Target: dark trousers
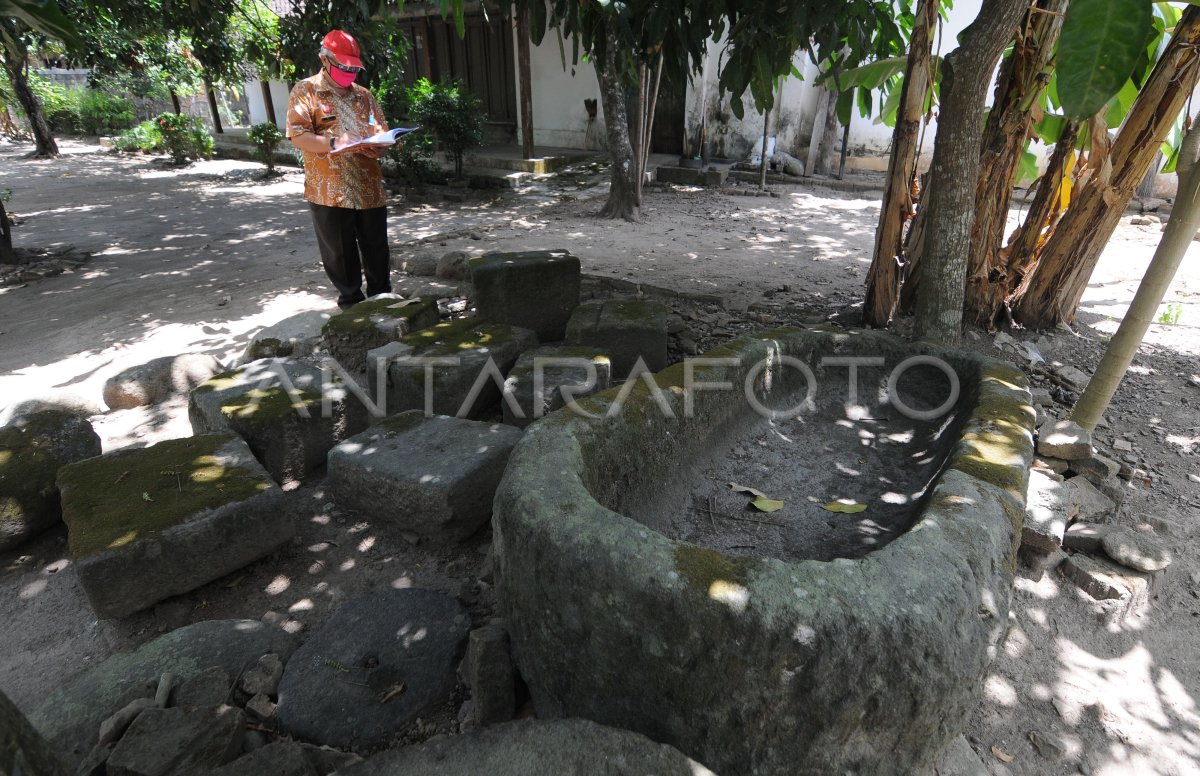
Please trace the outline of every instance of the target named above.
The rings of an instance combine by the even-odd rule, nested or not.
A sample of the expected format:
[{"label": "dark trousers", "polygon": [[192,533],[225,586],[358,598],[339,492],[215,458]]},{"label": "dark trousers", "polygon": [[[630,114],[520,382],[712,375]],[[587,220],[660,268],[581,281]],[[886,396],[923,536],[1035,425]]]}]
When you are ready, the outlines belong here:
[{"label": "dark trousers", "polygon": [[321,258],[327,275],[337,290],[339,306],[347,307],[365,299],[361,286],[364,273],[366,277],[366,297],[391,291],[390,272],[390,255],[386,224],[386,207],[361,210],[310,204]]}]

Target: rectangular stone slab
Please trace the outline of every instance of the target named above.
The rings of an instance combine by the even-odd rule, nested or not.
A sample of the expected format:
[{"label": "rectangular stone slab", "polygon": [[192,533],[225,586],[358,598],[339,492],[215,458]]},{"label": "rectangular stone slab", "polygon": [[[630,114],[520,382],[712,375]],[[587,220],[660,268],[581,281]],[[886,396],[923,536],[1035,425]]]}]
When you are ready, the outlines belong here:
[{"label": "rectangular stone slab", "polygon": [[336,502],[404,529],[436,539],[461,540],[473,534],[490,518],[492,500],[512,449],[522,433],[514,427],[441,416],[426,417],[419,411],[409,411],[389,418],[334,448],[329,454],[328,480]]},{"label": "rectangular stone slab", "polygon": [[[432,369],[432,414],[469,417],[478,418],[490,411],[500,399],[503,379],[521,354],[537,344],[537,337],[531,330],[468,318],[445,322],[402,338],[401,342],[412,347],[411,356],[420,359],[446,358],[459,360],[457,365],[429,366],[413,361],[397,361],[390,366],[387,405],[389,414],[426,407],[426,369]],[[468,406],[463,405],[490,359],[500,377],[485,380],[475,400]]]},{"label": "rectangular stone slab", "polygon": [[534,330],[542,343],[563,339],[568,320],[580,301],[580,264],[578,259],[565,250],[495,253],[472,259],[470,265],[477,312],[482,318]]},{"label": "rectangular stone slab", "polygon": [[245,443],[232,434],[213,434],[161,442],[147,448],[118,451],[61,468],[58,477],[69,544],[81,584],[98,617],[120,618],[224,576],[271,552],[294,536],[294,522],[284,504],[285,495],[256,460]]},{"label": "rectangular stone slab", "polygon": [[[564,403],[562,388],[566,386],[582,386],[589,377],[587,363],[594,369],[595,378],[592,387],[587,390],[570,390],[573,399],[580,399],[609,388],[612,370],[610,358],[600,350],[583,346],[551,345],[537,348],[523,354],[509,372],[505,384],[505,393],[512,398],[521,413],[520,417],[509,400],[502,403],[504,422],[522,428],[544,416],[563,407]],[[542,376],[541,394],[535,396],[536,371],[540,365]],[[571,359],[575,363],[567,363],[564,359]]]},{"label": "rectangular stone slab", "polygon": [[434,325],[438,320],[437,298],[416,298],[404,299],[389,296],[365,301],[329,319],[322,328],[322,335],[330,354],[350,373],[364,368],[367,351],[384,345],[412,332]]},{"label": "rectangular stone slab", "polygon": [[[233,431],[245,440],[254,454],[276,481],[303,480],[322,465],[330,447],[367,427],[367,410],[362,402],[336,381],[326,388],[321,369],[306,363],[288,359],[264,359],[218,375],[197,387],[190,395],[188,412],[194,434]],[[329,410],[322,405],[327,397]],[[287,378],[286,384],[280,374],[280,370]]]},{"label": "rectangular stone slab", "polygon": [[668,355],[667,309],[658,303],[640,299],[615,299],[589,302],[579,306],[568,323],[566,337],[568,343],[595,347],[608,353],[612,360],[612,377],[617,380],[627,377],[639,358],[643,360],[650,372],[658,372],[666,367]]}]

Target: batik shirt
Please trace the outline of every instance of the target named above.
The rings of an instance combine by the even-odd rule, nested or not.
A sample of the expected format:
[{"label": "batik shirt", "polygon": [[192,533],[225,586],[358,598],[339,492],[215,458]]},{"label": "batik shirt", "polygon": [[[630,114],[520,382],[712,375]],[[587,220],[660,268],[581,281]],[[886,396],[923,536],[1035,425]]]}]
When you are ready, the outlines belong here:
[{"label": "batik shirt", "polygon": [[[360,138],[388,128],[377,102],[371,92],[358,84],[352,84],[350,91],[341,95],[335,92],[323,71],[296,84],[289,97],[286,136],[290,139],[305,133],[336,139],[346,132]],[[385,197],[380,162],[357,153],[332,154],[302,151],[305,174],[305,200],[319,205],[357,209],[369,209],[385,206]],[[374,127],[370,122],[374,116]]]}]

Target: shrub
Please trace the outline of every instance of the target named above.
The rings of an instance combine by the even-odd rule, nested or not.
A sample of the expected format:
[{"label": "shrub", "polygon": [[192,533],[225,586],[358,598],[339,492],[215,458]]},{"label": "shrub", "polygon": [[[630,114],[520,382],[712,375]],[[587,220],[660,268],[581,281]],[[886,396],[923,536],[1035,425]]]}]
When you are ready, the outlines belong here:
[{"label": "shrub", "polygon": [[443,177],[440,166],[433,160],[434,141],[428,132],[421,130],[406,135],[391,151],[391,156],[396,165],[397,174],[408,186],[420,189],[427,183],[435,181]]},{"label": "shrub", "polygon": [[78,131],[79,115],[78,94],[74,95],[64,86],[40,76],[32,75],[29,80],[31,89],[42,104],[43,114],[52,132],[59,134],[72,134]]},{"label": "shrub", "polygon": [[116,150],[130,152],[139,151],[145,153],[150,153],[161,149],[163,142],[162,135],[159,131],[158,124],[153,120],[147,120],[123,132],[114,139],[113,143]]},{"label": "shrub", "polygon": [[274,154],[283,139],[283,134],[275,124],[268,122],[253,125],[248,132],[248,137],[256,145],[256,154],[266,164],[268,176],[274,173]]},{"label": "shrub", "polygon": [[162,146],[171,156],[173,163],[184,164],[191,158],[211,158],[214,145],[213,139],[206,128],[190,116],[167,112],[158,115],[154,120],[162,137]]},{"label": "shrub", "polygon": [[410,115],[425,128],[433,132],[440,148],[454,159],[456,179],[462,177],[463,155],[466,150],[482,144],[485,116],[479,99],[458,81],[448,84],[434,84],[423,77],[407,91]]},{"label": "shrub", "polygon": [[79,98],[77,127],[79,131],[91,135],[112,134],[132,126],[135,119],[135,107],[133,101],[129,98],[91,89],[77,89]]}]

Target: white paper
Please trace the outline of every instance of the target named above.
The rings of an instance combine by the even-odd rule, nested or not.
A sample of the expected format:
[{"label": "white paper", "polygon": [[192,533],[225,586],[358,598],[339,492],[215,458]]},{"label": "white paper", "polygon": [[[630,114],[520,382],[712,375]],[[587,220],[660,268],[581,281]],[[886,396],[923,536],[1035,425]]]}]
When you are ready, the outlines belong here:
[{"label": "white paper", "polygon": [[410,128],[397,128],[375,134],[366,138],[338,147],[330,153],[336,154],[360,146],[386,146],[393,145],[397,138],[421,128],[419,127],[412,127]]}]

